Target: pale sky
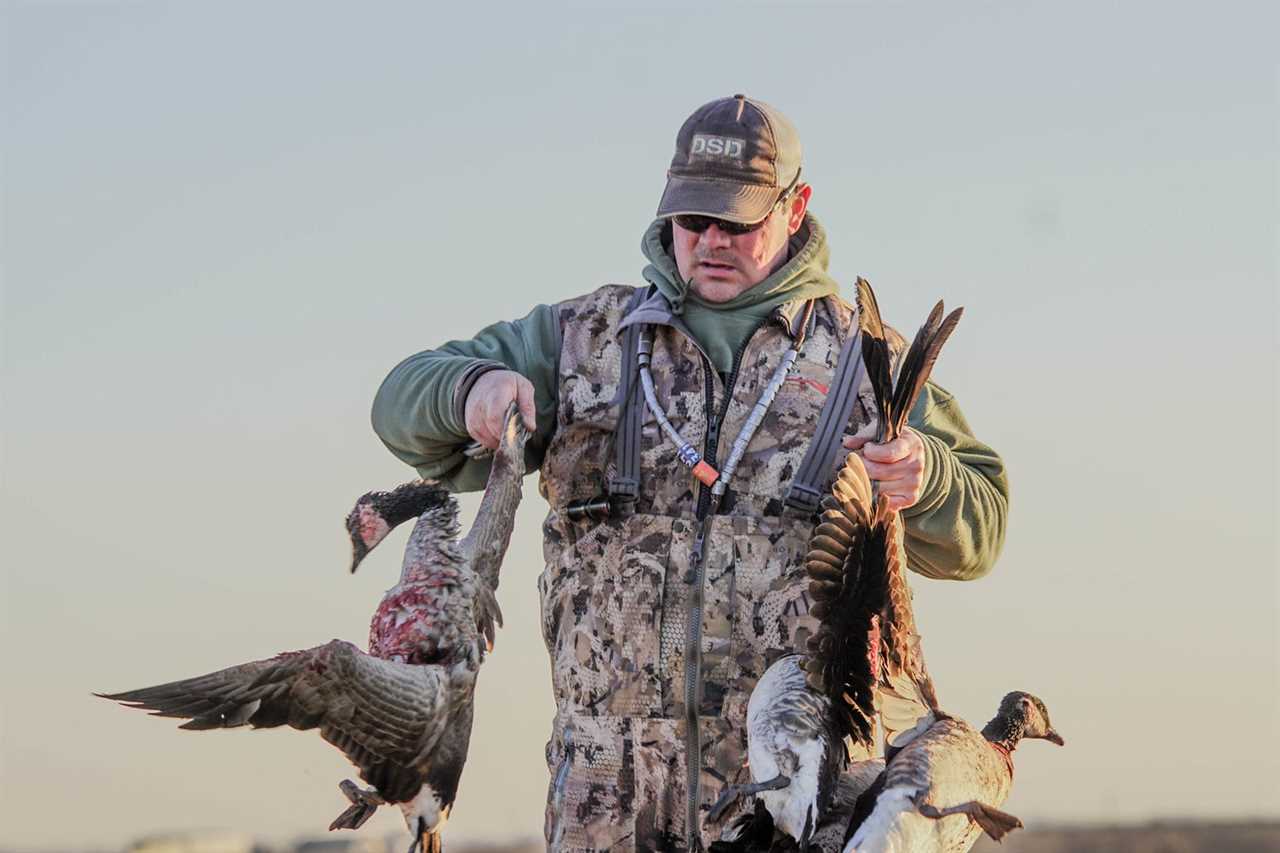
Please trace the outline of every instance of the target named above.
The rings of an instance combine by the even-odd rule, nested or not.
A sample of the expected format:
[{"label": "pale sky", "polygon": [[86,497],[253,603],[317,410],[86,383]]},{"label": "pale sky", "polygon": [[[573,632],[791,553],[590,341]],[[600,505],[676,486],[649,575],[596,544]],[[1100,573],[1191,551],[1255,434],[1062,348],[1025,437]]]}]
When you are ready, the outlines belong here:
[{"label": "pale sky", "polygon": [[[937,297],[967,310],[935,374],[957,396],[977,434],[1005,455],[1014,489],[1008,545],[992,576],[970,584],[916,581],[919,623],[944,708],[981,724],[1010,688],[1043,696],[1068,747],[1025,744],[1008,810],[1034,822],[1280,815],[1277,545],[1277,13],[1274,3],[870,3],[818,7],[646,4],[643,9],[433,10],[416,3],[10,3],[3,3],[3,693],[0,846],[113,848],[150,831],[229,826],[272,839],[320,833],[345,804],[335,785],[354,770],[312,732],[186,732],[88,695],[153,684],[341,637],[364,643],[371,611],[398,571],[402,531],[350,577],[342,520],[357,495],[412,478],[370,431],[369,404],[384,373],[405,355],[610,282],[640,283],[639,238],[655,208],[679,123],[700,103],[739,91],[775,104],[800,128],[815,213],[830,232],[833,274],[847,286],[861,273],[875,285],[888,321],[912,331]],[[447,840],[526,838],[541,832],[552,699],[536,609],[541,502],[530,478],[499,595],[508,622],[481,676],[472,749]],[[400,815],[384,810],[364,833],[402,831]]]}]

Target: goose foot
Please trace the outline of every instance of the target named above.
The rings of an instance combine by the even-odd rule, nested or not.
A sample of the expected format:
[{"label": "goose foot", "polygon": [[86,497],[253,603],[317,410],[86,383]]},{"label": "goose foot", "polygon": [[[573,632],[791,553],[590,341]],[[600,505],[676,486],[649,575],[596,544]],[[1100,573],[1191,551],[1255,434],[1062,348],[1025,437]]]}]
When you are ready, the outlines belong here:
[{"label": "goose foot", "polygon": [[762,782],[727,786],[708,814],[708,821],[717,821],[728,808],[741,796],[753,795],[761,791],[782,789],[789,786],[791,780],[782,773],[772,779]]},{"label": "goose foot", "polygon": [[919,813],[926,817],[937,819],[954,814],[964,814],[980,826],[988,836],[998,842],[1010,832],[1023,826],[1022,822],[1015,816],[977,801],[971,801],[942,809],[938,809],[926,803],[918,807]]},{"label": "goose foot", "polygon": [[374,814],[378,806],[386,804],[376,788],[362,789],[349,779],[341,782],[338,787],[352,804],[329,825],[329,831],[340,829],[358,829]]}]

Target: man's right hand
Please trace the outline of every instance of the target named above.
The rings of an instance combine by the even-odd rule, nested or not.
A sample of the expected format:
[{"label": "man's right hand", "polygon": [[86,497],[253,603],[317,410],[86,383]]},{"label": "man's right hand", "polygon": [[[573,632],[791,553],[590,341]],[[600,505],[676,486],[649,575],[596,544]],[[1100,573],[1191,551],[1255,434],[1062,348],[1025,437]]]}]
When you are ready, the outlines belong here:
[{"label": "man's right hand", "polygon": [[530,381],[518,373],[508,370],[491,370],[477,379],[468,394],[464,407],[465,426],[470,436],[483,446],[492,450],[497,448],[505,426],[505,417],[510,404],[515,400],[522,415],[525,427],[532,433],[536,431],[534,389]]}]

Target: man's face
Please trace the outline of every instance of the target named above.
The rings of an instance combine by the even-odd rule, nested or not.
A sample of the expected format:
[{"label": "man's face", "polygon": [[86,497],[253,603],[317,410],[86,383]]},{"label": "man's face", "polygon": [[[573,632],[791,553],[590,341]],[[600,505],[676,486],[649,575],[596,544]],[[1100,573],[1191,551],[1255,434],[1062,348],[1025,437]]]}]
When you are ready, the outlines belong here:
[{"label": "man's face", "polygon": [[708,302],[723,302],[731,299],[762,281],[785,262],[788,239],[800,228],[811,192],[809,185],[800,185],[786,204],[775,206],[768,217],[758,228],[741,235],[728,234],[713,224],[700,233],[685,229],[672,220],[673,250],[680,275],[697,295]]}]

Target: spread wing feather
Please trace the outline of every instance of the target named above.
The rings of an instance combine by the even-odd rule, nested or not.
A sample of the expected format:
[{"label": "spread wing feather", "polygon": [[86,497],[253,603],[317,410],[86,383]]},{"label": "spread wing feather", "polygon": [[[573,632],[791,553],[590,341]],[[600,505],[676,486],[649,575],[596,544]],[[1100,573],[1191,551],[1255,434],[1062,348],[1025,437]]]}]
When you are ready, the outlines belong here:
[{"label": "spread wing feather", "polygon": [[963,308],[956,309],[944,318],[944,304],[939,300],[917,333],[901,362],[896,383],[892,379],[892,357],[888,341],[888,334],[881,318],[874,293],[867,281],[859,278],[857,282],[860,327],[863,332],[863,358],[880,414],[882,441],[889,441],[900,435],[909,413],[930,375],[941,349],[957,325],[963,313]]},{"label": "spread wing feather", "polygon": [[862,356],[883,426],[889,420],[893,405],[892,394],[892,363],[889,346],[878,346],[876,342],[887,342],[887,336],[874,293],[867,281],[859,276],[856,282],[858,305],[858,320],[863,337]]},{"label": "spread wing feather", "polygon": [[872,487],[858,456],[850,454],[823,506],[807,560],[813,613],[821,622],[810,642],[805,665],[810,687],[828,696],[841,734],[870,749],[874,745],[876,704],[875,689],[879,668],[881,614],[887,605],[886,572],[876,563],[886,551],[886,529],[872,525]]},{"label": "spread wing feather", "polygon": [[141,689],[99,696],[164,717],[189,719],[179,728],[197,730],[245,726],[265,728],[287,725],[300,730],[319,728],[322,738],[342,751],[360,770],[360,775],[392,803],[413,799],[423,784],[422,764],[449,723],[448,697],[469,697],[469,690],[446,690],[445,675],[440,667],[403,664],[371,657],[348,642],[334,640],[322,646],[235,666],[205,675]]},{"label": "spread wing feather", "polygon": [[[887,596],[881,618],[882,669],[877,674],[881,716],[889,745],[900,746],[940,714],[936,691],[927,670],[913,612],[911,591],[906,579],[904,532],[901,517],[883,498],[875,503],[871,527],[886,530],[884,558],[875,565],[883,568]],[[880,407],[882,441],[889,441],[901,435],[909,413],[929,377],[941,349],[960,319],[962,308],[944,317],[943,303],[938,301],[903,357],[895,386],[889,383],[890,348],[873,292],[865,281],[859,281],[860,313],[863,331],[863,353],[874,395]]]},{"label": "spread wing feather", "polygon": [[942,347],[953,332],[963,313],[963,308],[958,308],[943,318],[944,304],[940,300],[934,307],[926,322],[919,330],[904,358],[895,388],[891,407],[893,436],[900,434],[910,411],[928,379]]}]

